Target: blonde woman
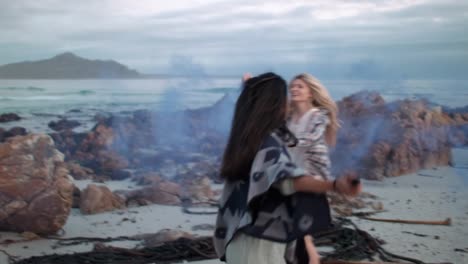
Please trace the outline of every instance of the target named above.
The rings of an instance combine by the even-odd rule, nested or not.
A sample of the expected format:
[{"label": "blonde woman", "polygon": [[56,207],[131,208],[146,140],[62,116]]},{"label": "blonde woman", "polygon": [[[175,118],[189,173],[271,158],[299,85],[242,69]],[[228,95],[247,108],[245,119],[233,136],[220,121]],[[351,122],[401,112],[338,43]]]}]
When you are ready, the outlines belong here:
[{"label": "blonde woman", "polygon": [[[290,106],[287,124],[289,129],[298,138],[298,144],[290,149],[292,160],[300,167],[304,168],[307,174],[318,180],[331,181],[330,170],[330,161],[328,151],[328,146],[334,146],[336,142],[336,136],[339,126],[337,106],[330,96],[326,88],[321,84],[319,80],[307,73],[303,73],[294,77],[289,85],[290,101]],[[320,262],[318,254],[312,242],[312,234],[329,228],[331,224],[330,210],[325,189],[323,192],[309,193],[298,193],[299,198],[302,202],[300,211],[307,213],[300,215],[297,220],[304,229],[299,232],[306,233],[303,240],[297,240],[296,255],[300,263],[314,264]],[[352,177],[347,177],[346,180],[334,181],[334,187],[336,192],[354,195],[359,194],[362,188],[361,184]],[[352,189],[351,193],[345,189]]]}]

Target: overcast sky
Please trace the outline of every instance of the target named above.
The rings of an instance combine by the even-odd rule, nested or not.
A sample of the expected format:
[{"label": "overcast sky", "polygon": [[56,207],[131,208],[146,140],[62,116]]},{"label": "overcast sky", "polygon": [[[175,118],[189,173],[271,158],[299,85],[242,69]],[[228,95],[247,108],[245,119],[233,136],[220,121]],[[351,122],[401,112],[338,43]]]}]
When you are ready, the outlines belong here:
[{"label": "overcast sky", "polygon": [[111,0],[107,1],[89,0],[74,1],[54,0],[0,0],[0,64],[49,58],[59,53],[70,51],[80,56],[92,59],[113,59],[143,73],[161,73],[178,70],[177,63],[184,62],[195,64],[209,73],[223,73],[234,74],[250,71],[274,70],[285,73],[301,71],[310,71],[321,77],[375,77],[390,76],[414,78],[423,77],[448,78],[462,78],[468,71],[468,1],[438,0],[380,0],[370,1],[308,0],[234,0],[230,1],[214,0]]}]

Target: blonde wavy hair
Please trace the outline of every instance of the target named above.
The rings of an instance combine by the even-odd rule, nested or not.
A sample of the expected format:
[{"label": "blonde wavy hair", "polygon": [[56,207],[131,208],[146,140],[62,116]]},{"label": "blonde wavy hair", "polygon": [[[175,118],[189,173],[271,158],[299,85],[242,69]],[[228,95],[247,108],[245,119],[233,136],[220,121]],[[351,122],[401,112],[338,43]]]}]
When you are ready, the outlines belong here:
[{"label": "blonde wavy hair", "polygon": [[[312,96],[312,100],[311,102],[314,107],[322,108],[327,110],[327,114],[330,121],[326,128],[325,135],[325,139],[328,145],[333,146],[336,144],[336,138],[337,132],[340,126],[338,118],[338,108],[336,104],[325,87],[318,79],[311,75],[306,73],[301,73],[293,78],[290,83],[291,83],[295,80],[302,80],[308,87],[310,91]],[[295,110],[294,104],[290,103],[290,116]]]}]

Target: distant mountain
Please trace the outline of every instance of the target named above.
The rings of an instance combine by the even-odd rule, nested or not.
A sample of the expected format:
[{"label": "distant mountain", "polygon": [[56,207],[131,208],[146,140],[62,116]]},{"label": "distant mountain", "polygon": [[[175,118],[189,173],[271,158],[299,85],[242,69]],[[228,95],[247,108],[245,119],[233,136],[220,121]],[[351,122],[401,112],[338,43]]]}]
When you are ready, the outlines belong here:
[{"label": "distant mountain", "polygon": [[134,70],[130,69],[126,66],[112,60],[91,60],[80,57],[70,52],[67,52],[48,59],[36,61],[29,61],[7,64],[0,67],[0,79],[94,79],[117,78],[137,78],[141,77],[141,74]]}]

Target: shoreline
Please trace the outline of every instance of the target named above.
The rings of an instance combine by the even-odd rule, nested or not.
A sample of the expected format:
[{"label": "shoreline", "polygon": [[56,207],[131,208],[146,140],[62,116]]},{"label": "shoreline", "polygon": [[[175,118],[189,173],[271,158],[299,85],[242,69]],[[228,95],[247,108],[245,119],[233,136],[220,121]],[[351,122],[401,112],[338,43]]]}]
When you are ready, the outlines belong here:
[{"label": "shoreline", "polygon": [[[455,167],[439,167],[410,174],[378,181],[364,180],[364,191],[376,195],[386,211],[375,215],[376,218],[383,218],[417,220],[441,220],[450,217],[452,221],[451,226],[416,225],[376,222],[354,217],[350,217],[359,228],[388,243],[382,246],[390,252],[430,262],[468,263],[468,253],[456,251],[454,249],[468,249],[468,243],[465,239],[468,235],[468,191],[467,187],[468,169],[468,148],[453,149]],[[148,205],[92,215],[82,215],[78,209],[73,209],[63,229],[62,237],[66,238],[79,236],[102,237],[132,236],[139,234],[155,233],[163,229],[176,229],[200,236],[212,235],[213,230],[192,230],[193,226],[205,224],[214,224],[216,215],[190,215],[183,213],[180,206]],[[92,244],[83,244],[72,246],[54,248],[54,239],[40,239],[29,241],[0,245],[0,249],[22,258],[47,254],[62,254],[92,250]],[[99,184],[105,185],[112,189],[132,188],[136,187],[127,181],[114,181]],[[25,239],[20,234],[9,232],[0,232],[0,241]],[[132,247],[138,244],[134,241],[120,241],[106,244],[121,247]],[[194,261],[198,264],[223,263],[217,260]],[[7,263],[6,255],[0,252],[0,263]],[[77,185],[83,188],[90,181],[80,181]],[[218,190],[222,185],[213,185]]]}]

